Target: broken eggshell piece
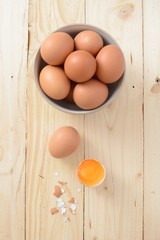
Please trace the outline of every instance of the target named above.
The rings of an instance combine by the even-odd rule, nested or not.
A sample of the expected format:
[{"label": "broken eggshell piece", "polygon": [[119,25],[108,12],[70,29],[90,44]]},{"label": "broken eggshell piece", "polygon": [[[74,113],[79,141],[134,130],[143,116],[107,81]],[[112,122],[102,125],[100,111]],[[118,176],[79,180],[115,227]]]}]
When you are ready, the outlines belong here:
[{"label": "broken eggshell piece", "polygon": [[54,207],[55,208],[51,208],[51,214],[53,215],[59,212],[59,210],[58,209]]},{"label": "broken eggshell piece", "polygon": [[57,185],[56,184],[54,188],[55,188],[53,195],[54,193],[54,197],[55,196],[58,198],[65,192],[64,189]]}]

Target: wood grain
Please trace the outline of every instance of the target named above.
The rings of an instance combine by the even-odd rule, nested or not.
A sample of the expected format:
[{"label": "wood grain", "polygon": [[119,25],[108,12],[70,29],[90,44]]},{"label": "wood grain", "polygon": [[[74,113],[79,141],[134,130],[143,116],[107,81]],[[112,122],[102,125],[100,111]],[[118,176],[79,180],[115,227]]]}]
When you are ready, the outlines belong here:
[{"label": "wood grain", "polygon": [[[85,149],[85,153],[86,157],[92,157],[102,161],[106,168],[107,172],[107,177],[104,185],[96,189],[86,189],[85,194],[85,239],[113,240],[114,239],[131,239],[142,240],[142,235],[143,227],[142,223],[143,219],[143,118],[142,114],[143,98],[143,66],[142,43],[142,4],[140,1],[136,3],[129,1],[120,2],[114,1],[101,1],[100,5],[98,0],[93,1],[86,1],[86,22],[91,23],[100,27],[107,31],[117,40],[124,52],[126,63],[126,67],[125,82],[120,95],[113,103],[102,111],[90,116],[85,116],[85,132],[86,136]],[[96,15],[98,11],[102,14]]]},{"label": "wood grain", "polygon": [[[27,146],[28,151],[27,158],[26,188],[27,192],[26,227],[26,239],[31,240],[42,240],[55,239],[53,240],[74,239],[79,240],[83,239],[83,188],[78,181],[76,177],[76,169],[79,163],[84,157],[84,141],[83,137],[84,129],[84,116],[79,116],[63,113],[53,108],[41,97],[34,84],[33,69],[35,55],[44,37],[59,27],[75,22],[84,22],[84,1],[56,1],[30,1],[29,14],[29,46],[28,91],[28,107],[27,116],[28,114],[27,137],[28,141]],[[65,126],[66,125],[70,125],[76,128],[79,132],[81,136],[81,145],[74,154],[64,159],[56,159],[50,156],[48,149],[48,145],[49,139],[54,130],[61,126]],[[70,220],[69,222],[64,222],[64,217],[60,214],[52,216],[50,211],[56,204],[56,198],[53,196],[54,186],[59,181],[67,181],[67,187],[62,197],[67,202],[71,197],[75,197],[78,201],[76,215],[69,214]],[[60,176],[54,176],[56,172]],[[80,188],[81,192],[76,191]]]},{"label": "wood grain", "polygon": [[28,1],[15,0],[15,1],[2,1],[0,3],[0,78],[0,117],[1,121],[0,130],[0,239],[5,240],[10,239],[14,240],[19,239],[25,239],[25,145],[26,123],[26,84],[27,54],[28,12],[27,5]]},{"label": "wood grain", "polygon": [[159,69],[160,61],[159,51],[160,33],[160,20],[159,16],[160,6],[160,1],[146,1],[144,4],[144,70],[144,131],[144,135],[145,143],[144,147],[145,161],[144,167],[145,171],[144,180],[144,191],[145,195],[144,202],[144,240],[158,240],[160,237],[160,230],[159,226],[160,218],[160,210],[159,206],[160,198],[160,176],[159,171],[160,167],[160,163],[159,159],[160,155],[159,141],[160,137],[160,90],[159,86],[160,82],[160,67]]}]

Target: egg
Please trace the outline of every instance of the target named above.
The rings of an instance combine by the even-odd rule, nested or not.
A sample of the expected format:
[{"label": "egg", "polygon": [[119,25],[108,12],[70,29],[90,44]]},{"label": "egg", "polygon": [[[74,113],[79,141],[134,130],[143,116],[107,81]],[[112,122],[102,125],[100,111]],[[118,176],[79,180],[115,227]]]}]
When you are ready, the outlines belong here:
[{"label": "egg", "polygon": [[125,69],[125,61],[124,56],[120,48],[114,45],[107,45],[100,50],[96,57],[97,66],[96,73],[97,78],[103,82],[109,84],[117,81],[122,75]]},{"label": "egg", "polygon": [[96,68],[96,61],[94,57],[89,52],[82,50],[76,50],[78,51],[73,51],[73,52],[69,54],[65,61],[64,66],[64,70],[67,76],[72,80],[76,82],[84,82],[88,80],[95,74]]},{"label": "egg", "polygon": [[77,174],[79,179],[81,183],[89,187],[93,187],[98,185],[102,183],[105,178],[106,174],[105,170],[102,164],[98,161],[94,159],[84,159],[79,165],[77,170]]},{"label": "egg", "polygon": [[56,100],[60,100],[66,97],[68,94],[70,90],[70,81],[64,72],[63,69],[57,66],[54,66],[48,65],[44,67],[40,73],[39,79],[40,85],[45,94],[51,98]]},{"label": "egg", "polygon": [[68,156],[74,152],[76,150],[80,143],[80,137],[78,131],[74,128],[70,126],[64,126],[59,128],[53,133],[53,134],[50,139],[49,144],[49,151],[52,156],[58,158],[63,158]]},{"label": "egg", "polygon": [[101,36],[97,33],[95,31],[89,30],[84,30],[77,34],[75,38],[74,37],[75,49],[80,50],[85,50],[89,52],[94,56],[98,53],[98,52],[103,46],[103,40]]},{"label": "egg", "polygon": [[89,81],[82,83],[78,83],[75,87],[73,91],[73,97],[75,102],[80,108],[85,109],[87,110],[96,108],[103,104],[107,98],[109,93],[107,85],[103,83],[96,79],[90,79]]},{"label": "egg", "polygon": [[46,37],[46,38],[41,45],[40,50],[41,55],[44,61],[49,64],[52,65],[58,65],[63,64],[67,56],[73,51],[74,47],[74,41],[72,37],[67,33],[63,32],[55,32]]}]

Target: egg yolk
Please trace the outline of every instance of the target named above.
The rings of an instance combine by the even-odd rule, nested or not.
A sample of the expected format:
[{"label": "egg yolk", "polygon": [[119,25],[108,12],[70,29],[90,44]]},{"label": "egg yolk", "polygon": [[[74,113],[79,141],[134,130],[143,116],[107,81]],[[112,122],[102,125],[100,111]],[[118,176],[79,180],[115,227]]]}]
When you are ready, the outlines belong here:
[{"label": "egg yolk", "polygon": [[91,159],[87,159],[83,161],[82,161],[80,165],[79,166],[77,173],[80,181],[84,184],[88,186],[95,186],[101,183],[105,177],[105,172],[104,168],[101,164],[101,163],[96,160]]}]

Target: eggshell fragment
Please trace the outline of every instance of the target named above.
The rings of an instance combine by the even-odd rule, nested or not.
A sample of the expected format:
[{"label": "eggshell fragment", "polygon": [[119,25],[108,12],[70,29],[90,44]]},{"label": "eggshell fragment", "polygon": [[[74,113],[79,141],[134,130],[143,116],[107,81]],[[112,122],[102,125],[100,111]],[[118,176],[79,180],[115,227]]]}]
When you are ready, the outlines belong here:
[{"label": "eggshell fragment", "polygon": [[66,57],[73,51],[74,47],[74,41],[71,36],[67,33],[63,32],[55,32],[46,37],[41,46],[40,51],[41,55],[45,62],[51,65],[59,65],[64,63]]},{"label": "eggshell fragment", "polygon": [[59,158],[63,158],[68,156],[74,152],[79,145],[80,143],[80,139],[78,131],[74,128],[70,126],[65,126],[56,130],[52,136],[49,142],[49,152],[50,152],[52,156]]},{"label": "eggshell fragment", "polygon": [[96,57],[97,64],[96,75],[98,79],[105,83],[107,83],[109,84],[114,82],[118,80],[122,75],[125,69],[125,61],[124,56],[120,48],[114,45],[107,45],[100,50]]},{"label": "eggshell fragment", "polygon": [[73,211],[75,211],[77,207],[76,204],[72,203],[71,202],[70,207],[72,210]]},{"label": "eggshell fragment", "polygon": [[78,188],[77,191],[79,193],[82,191],[81,188]]},{"label": "eggshell fragment", "polygon": [[75,86],[73,93],[73,97],[75,102],[80,108],[85,109],[87,110],[96,108],[103,104],[106,99],[107,99],[108,95],[108,86],[101,82],[96,79],[92,79],[84,83],[80,83]]},{"label": "eggshell fragment", "polygon": [[66,217],[65,215],[64,222],[70,221],[70,219],[67,215]]},{"label": "eggshell fragment", "polygon": [[68,183],[63,181],[59,181],[57,182],[63,186],[67,184]]},{"label": "eggshell fragment", "polygon": [[60,175],[58,174],[60,173],[56,172],[55,171],[54,176],[58,176],[57,177]]},{"label": "eggshell fragment", "polygon": [[51,214],[53,215],[59,212],[60,211],[56,208],[51,208]]},{"label": "eggshell fragment", "polygon": [[61,207],[61,215],[64,215],[66,212],[66,208],[65,207]]},{"label": "eggshell fragment", "polygon": [[57,199],[57,206],[58,208],[62,208],[65,204],[65,202],[61,199]]},{"label": "eggshell fragment", "polygon": [[70,203],[74,203],[75,201],[76,200],[72,197],[68,202]]},{"label": "eggshell fragment", "polygon": [[74,39],[75,45],[75,49],[80,50],[85,50],[89,52],[94,56],[98,53],[98,52],[103,46],[103,40],[101,36],[97,33],[95,31],[89,30],[84,30],[77,34],[75,38]]},{"label": "eggshell fragment", "polygon": [[39,79],[40,85],[45,94],[49,96],[51,98],[58,100],[64,99],[68,94],[70,90],[70,81],[64,72],[62,68],[55,66],[46,65],[48,66],[44,67],[40,73],[40,75]]},{"label": "eggshell fragment", "polygon": [[64,193],[62,192],[61,188],[57,185],[54,186],[55,189],[53,194],[58,198]]},{"label": "eggshell fragment", "polygon": [[61,189],[62,195],[65,191],[62,187]]},{"label": "eggshell fragment", "polygon": [[68,210],[73,214],[76,214],[76,210],[77,208],[76,204],[72,204],[74,203],[70,204],[70,206]]}]

